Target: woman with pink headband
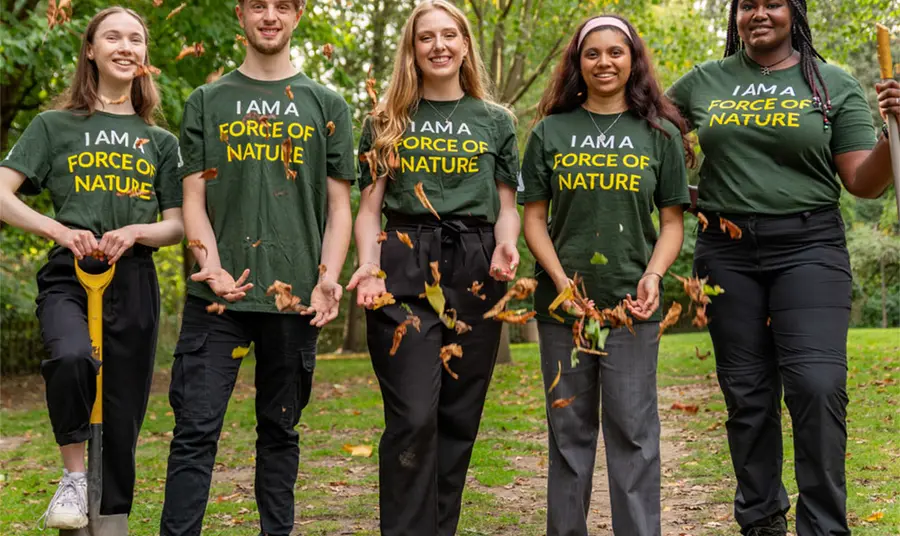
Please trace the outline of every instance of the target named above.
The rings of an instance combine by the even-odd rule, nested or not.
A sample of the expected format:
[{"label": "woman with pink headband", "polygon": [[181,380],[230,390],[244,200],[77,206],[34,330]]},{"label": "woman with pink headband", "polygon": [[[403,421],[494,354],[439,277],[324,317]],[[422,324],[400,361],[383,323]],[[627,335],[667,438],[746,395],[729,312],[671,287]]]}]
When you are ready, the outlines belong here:
[{"label": "woman with pink headband", "polygon": [[[537,261],[535,273],[539,282],[535,296],[549,430],[548,536],[586,536],[601,407],[614,533],[629,536],[656,536],[660,534],[660,466],[656,379],[661,279],[680,251],[683,238],[683,209],[689,202],[685,160],[693,161],[693,151],[684,136],[686,126],[675,107],[664,97],[652,70],[645,46],[631,25],[619,17],[601,16],[583,23],[571,40],[539,105],[540,122],[531,133],[522,165],[525,237]],[[605,330],[572,328],[584,318],[584,313],[569,302],[555,312],[548,310],[557,295],[567,290],[576,276],[584,282],[578,286],[599,309],[619,307],[633,317],[633,326]],[[598,356],[575,349],[573,330],[597,349],[605,346],[606,355]],[[656,231],[652,217],[655,208],[659,212],[660,232]],[[548,214],[552,204],[553,217],[548,226]]]}]

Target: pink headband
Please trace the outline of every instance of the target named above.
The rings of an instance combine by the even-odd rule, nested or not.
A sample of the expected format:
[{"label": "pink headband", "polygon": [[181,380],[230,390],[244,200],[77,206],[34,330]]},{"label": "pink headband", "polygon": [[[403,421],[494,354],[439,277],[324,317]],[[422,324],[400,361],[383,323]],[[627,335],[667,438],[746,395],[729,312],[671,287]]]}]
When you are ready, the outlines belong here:
[{"label": "pink headband", "polygon": [[578,49],[580,50],[584,40],[589,33],[595,29],[602,26],[612,26],[622,31],[631,42],[632,37],[628,27],[624,22],[617,18],[608,16],[600,16],[589,20],[579,34],[578,43]]}]

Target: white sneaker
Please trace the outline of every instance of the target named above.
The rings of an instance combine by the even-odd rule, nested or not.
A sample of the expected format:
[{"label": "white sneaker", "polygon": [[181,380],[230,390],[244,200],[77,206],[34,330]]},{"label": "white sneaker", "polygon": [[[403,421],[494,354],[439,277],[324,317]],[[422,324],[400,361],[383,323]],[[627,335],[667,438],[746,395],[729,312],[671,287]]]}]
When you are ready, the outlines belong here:
[{"label": "white sneaker", "polygon": [[88,525],[87,490],[87,480],[84,473],[72,474],[64,470],[64,474],[54,495],[47,509],[41,519],[43,523],[41,528],[70,529],[80,529]]}]

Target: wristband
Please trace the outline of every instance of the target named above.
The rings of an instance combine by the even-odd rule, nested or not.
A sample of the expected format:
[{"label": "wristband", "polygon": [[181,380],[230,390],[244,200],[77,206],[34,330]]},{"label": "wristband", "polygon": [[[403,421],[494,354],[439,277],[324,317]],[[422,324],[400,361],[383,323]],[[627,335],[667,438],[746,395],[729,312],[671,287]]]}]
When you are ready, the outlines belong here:
[{"label": "wristband", "polygon": [[663,276],[661,274],[654,272],[647,271],[642,275],[642,279],[650,275],[657,276],[660,280],[661,281],[663,280]]}]

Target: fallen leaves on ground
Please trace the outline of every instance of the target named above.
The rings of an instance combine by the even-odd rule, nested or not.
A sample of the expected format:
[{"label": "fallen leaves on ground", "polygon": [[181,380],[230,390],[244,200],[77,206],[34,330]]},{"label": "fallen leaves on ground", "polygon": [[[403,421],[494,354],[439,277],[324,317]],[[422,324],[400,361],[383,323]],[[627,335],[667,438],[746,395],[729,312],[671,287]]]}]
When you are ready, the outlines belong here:
[{"label": "fallen leaves on ground", "polygon": [[699,406],[697,405],[684,404],[680,402],[674,402],[671,407],[672,410],[679,410],[689,414],[696,414],[699,410]]},{"label": "fallen leaves on ground", "polygon": [[266,296],[270,296],[275,295],[276,308],[280,312],[288,311],[299,312],[303,312],[309,308],[303,305],[302,306],[300,297],[292,295],[292,285],[276,279],[268,288],[266,292]]},{"label": "fallen leaves on ground", "polygon": [[442,347],[440,351],[440,356],[444,368],[454,379],[458,379],[458,375],[451,370],[449,364],[450,360],[454,357],[462,359],[463,353],[462,347],[458,344],[453,343]]},{"label": "fallen leaves on ground", "polygon": [[877,511],[872,513],[872,514],[865,518],[865,521],[870,522],[876,522],[882,520],[885,514],[881,511]]},{"label": "fallen leaves on ground", "polygon": [[206,311],[211,314],[215,314],[220,315],[224,313],[226,309],[225,305],[221,303],[216,303],[214,302],[206,307]]},{"label": "fallen leaves on ground", "polygon": [[440,221],[440,217],[427,197],[424,191],[424,185],[420,180],[415,186],[415,194],[420,203],[427,209]]},{"label": "fallen leaves on ground", "polygon": [[698,359],[702,361],[708,358],[711,354],[710,350],[705,353],[701,354],[699,347],[695,346],[695,354]]},{"label": "fallen leaves on ground", "polygon": [[660,324],[657,340],[661,338],[666,329],[675,325],[681,316],[682,310],[681,304],[677,302],[673,302],[668,311],[665,317]]},{"label": "fallen leaves on ground", "polygon": [[371,457],[373,452],[373,447],[368,445],[355,445],[346,444],[343,446],[343,450],[349,453],[351,457]]}]

